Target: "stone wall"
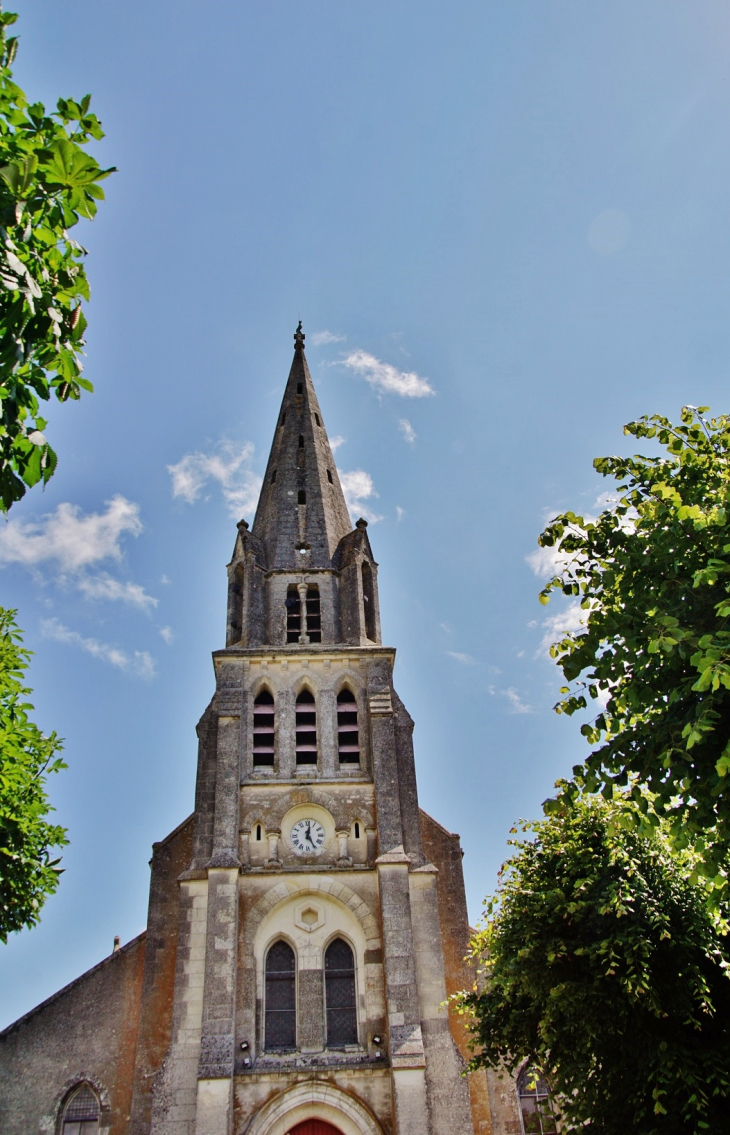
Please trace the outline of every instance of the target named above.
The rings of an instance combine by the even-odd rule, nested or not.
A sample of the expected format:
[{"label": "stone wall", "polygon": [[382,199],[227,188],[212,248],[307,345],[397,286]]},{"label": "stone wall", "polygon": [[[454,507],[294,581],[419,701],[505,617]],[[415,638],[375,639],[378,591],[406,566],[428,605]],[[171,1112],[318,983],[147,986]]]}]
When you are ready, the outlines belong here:
[{"label": "stone wall", "polygon": [[113,1135],[125,1135],[129,1132],[133,1077],[145,954],[145,937],[143,933],[0,1033],[0,1131],[5,1135],[54,1135],[60,1111],[72,1087],[84,1079],[92,1084],[102,1102],[101,1131]]}]

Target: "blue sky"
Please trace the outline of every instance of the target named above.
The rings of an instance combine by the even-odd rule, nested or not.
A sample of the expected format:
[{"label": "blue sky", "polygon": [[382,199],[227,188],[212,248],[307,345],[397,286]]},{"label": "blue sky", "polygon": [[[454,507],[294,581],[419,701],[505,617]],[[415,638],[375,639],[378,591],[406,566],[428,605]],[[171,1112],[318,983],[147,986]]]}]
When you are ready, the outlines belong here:
[{"label": "blue sky", "polygon": [[620,427],[644,411],[677,415],[685,402],[728,410],[730,263],[730,9],[725,2],[518,0],[291,2],[128,0],[123,4],[20,0],[18,80],[34,99],[91,94],[108,136],[96,151],[101,162],[118,166],[97,220],[83,231],[92,286],[86,371],[98,391],[78,404],[50,410],[48,435],[59,454],[59,470],[45,493],[32,491],[0,532],[0,599],[17,609],[34,655],[31,677],[39,722],[65,737],[68,768],[51,786],[58,819],[71,832],[62,884],[37,929],[17,935],[0,953],[0,1024],[10,1021],[111,951],[114,933],[127,940],[145,926],[150,848],[193,809],[196,723],[212,692],[210,652],[224,642],[225,573],[240,512],[250,520],[291,358],[292,333],[301,314],[319,400],[357,511],[367,514],[380,573],[383,638],[398,648],[398,689],[414,718],[421,802],[443,825],[462,834],[471,915],[494,887],[510,826],[520,816],[536,817],[553,784],[587,750],[575,723],[552,713],[560,682],[543,644],[570,613],[537,604],[540,562],[530,558],[545,518],[562,507],[591,512],[605,486],[591,469],[593,456],[630,449]]}]

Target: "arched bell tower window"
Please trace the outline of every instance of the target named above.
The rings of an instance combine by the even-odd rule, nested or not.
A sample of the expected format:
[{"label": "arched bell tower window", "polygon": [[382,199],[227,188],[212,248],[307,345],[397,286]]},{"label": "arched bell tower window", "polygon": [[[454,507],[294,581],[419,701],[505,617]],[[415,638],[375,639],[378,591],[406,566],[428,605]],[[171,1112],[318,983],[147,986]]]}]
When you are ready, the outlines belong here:
[{"label": "arched bell tower window", "polygon": [[526,1065],[519,1074],[517,1081],[517,1087],[523,1131],[527,1135],[554,1135],[558,1130],[551,1106],[548,1084],[536,1070]]},{"label": "arched bell tower window", "polygon": [[348,689],[344,689],[338,694],[337,701],[338,744],[339,759],[341,764],[348,763],[358,764],[360,760],[357,702],[354,694]]},{"label": "arched bell tower window", "polygon": [[287,590],[286,606],[287,620],[287,643],[294,643],[298,642],[301,631],[301,604],[298,590],[296,585],[290,585]]},{"label": "arched bell tower window", "polygon": [[351,948],[342,938],[335,938],[328,947],[325,956],[325,973],[327,1046],[332,1047],[357,1044],[357,1024],[354,956]]},{"label": "arched bell tower window", "polygon": [[295,959],[293,950],[286,942],[279,940],[272,945],[267,954],[265,972],[265,1046],[266,1050],[279,1049],[292,1049],[296,1047],[296,988]]},{"label": "arched bell tower window", "polygon": [[75,1090],[68,1100],[64,1109],[61,1131],[63,1135],[98,1135],[100,1109],[97,1095],[88,1084],[84,1083]]},{"label": "arched bell tower window", "polygon": [[310,585],[307,587],[306,604],[306,612],[307,634],[311,643],[321,643],[322,639],[321,632],[321,613],[319,589],[317,585]]},{"label": "arched bell tower window", "polygon": [[296,765],[317,764],[317,729],[316,706],[313,694],[305,688],[297,697],[296,706]]},{"label": "arched bell tower window", "polygon": [[262,689],[254,700],[253,733],[253,763],[254,767],[274,766],[275,753],[275,705],[273,696],[268,690]]},{"label": "arched bell tower window", "polygon": [[364,612],[365,629],[367,638],[371,641],[376,642],[374,586],[372,569],[368,561],[364,560],[362,563],[362,581]]}]

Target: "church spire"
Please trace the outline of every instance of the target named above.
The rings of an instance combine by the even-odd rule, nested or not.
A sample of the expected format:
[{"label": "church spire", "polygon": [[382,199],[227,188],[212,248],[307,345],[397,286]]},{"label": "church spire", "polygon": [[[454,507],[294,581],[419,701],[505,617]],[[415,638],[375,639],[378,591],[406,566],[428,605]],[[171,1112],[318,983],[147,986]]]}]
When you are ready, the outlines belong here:
[{"label": "church spire", "polygon": [[306,359],[301,320],[294,335],[295,352],[284,395],[252,531],[263,546],[268,570],[290,570],[332,568],[334,554],[341,540],[352,528],[340,482]]}]

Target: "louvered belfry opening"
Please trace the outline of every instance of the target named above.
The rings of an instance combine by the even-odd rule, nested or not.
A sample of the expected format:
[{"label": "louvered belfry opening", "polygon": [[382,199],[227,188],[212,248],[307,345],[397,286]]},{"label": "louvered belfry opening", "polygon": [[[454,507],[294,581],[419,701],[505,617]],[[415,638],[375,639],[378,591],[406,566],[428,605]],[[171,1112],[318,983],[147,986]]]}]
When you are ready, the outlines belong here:
[{"label": "louvered belfry opening", "polygon": [[279,940],[268,951],[266,962],[265,997],[265,1046],[266,1050],[277,1049],[292,1049],[296,1047],[296,994],[295,959],[293,950],[286,942]]},{"label": "louvered belfry opening", "polygon": [[354,694],[348,689],[343,689],[337,698],[338,748],[340,764],[349,763],[358,764],[360,760],[357,702]]},{"label": "louvered belfry opening", "polygon": [[100,1108],[96,1095],[88,1085],[84,1083],[70,1098],[64,1110],[62,1135],[97,1135]]},{"label": "louvered belfry opening", "polygon": [[316,706],[314,697],[310,691],[305,689],[299,695],[296,702],[296,765],[317,764],[317,743]]},{"label": "louvered belfry opening", "polygon": [[327,1046],[332,1047],[357,1044],[357,1024],[354,957],[351,947],[342,939],[336,938],[328,947],[325,956],[325,974],[327,1037]]},{"label": "louvered belfry opening", "polygon": [[301,603],[298,588],[294,585],[290,585],[287,590],[286,606],[287,620],[287,643],[294,643],[298,642],[301,631]]},{"label": "louvered belfry opening", "polygon": [[253,763],[255,767],[267,766],[273,767],[275,758],[275,705],[273,696],[269,691],[264,689],[256,697],[254,701],[253,732]]},{"label": "louvered belfry opening", "polygon": [[306,627],[307,633],[310,643],[321,643],[322,639],[321,628],[321,613],[319,589],[317,585],[310,585],[307,587],[306,602]]}]

